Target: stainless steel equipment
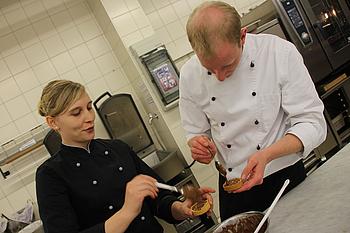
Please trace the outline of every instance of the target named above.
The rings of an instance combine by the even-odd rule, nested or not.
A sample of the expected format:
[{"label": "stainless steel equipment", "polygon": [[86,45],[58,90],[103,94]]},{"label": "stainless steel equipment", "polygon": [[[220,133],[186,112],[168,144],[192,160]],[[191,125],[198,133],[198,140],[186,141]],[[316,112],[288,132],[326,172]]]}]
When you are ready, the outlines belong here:
[{"label": "stainless steel equipment", "polygon": [[341,66],[350,61],[350,12],[349,1],[331,0],[267,0],[267,1],[243,17],[242,21],[243,25],[248,25],[250,30],[259,33],[270,33],[278,35],[289,40],[294,43],[304,58],[304,62],[308,68],[314,82],[318,83]]},{"label": "stainless steel equipment", "polygon": [[161,101],[161,105],[164,111],[166,111],[174,107],[178,104],[179,94],[179,73],[173,61],[164,44],[159,40],[159,36],[155,35],[147,38],[135,44],[130,47],[131,51],[143,72],[152,89]]},{"label": "stainless steel equipment", "polygon": [[[254,222],[251,220],[247,220],[253,216],[255,217],[259,217],[258,219],[262,218],[266,214],[265,213],[258,211],[248,211],[250,212],[246,212],[239,214],[235,215],[229,218],[224,221],[217,227],[213,233],[219,233],[223,232],[225,228],[229,228],[234,225],[237,226],[233,229],[240,230],[244,230],[253,232],[256,227],[259,223],[259,221]],[[264,224],[265,226],[264,228],[267,230],[263,231],[264,233],[268,232],[269,220],[268,218]]]},{"label": "stainless steel equipment", "polygon": [[[157,150],[149,133],[140,115],[130,94],[123,94],[111,95],[108,91],[96,99],[93,104],[107,131],[110,137],[114,139],[120,139],[130,145],[137,154],[141,158],[161,177],[165,180],[167,184],[174,186],[179,190],[186,184],[191,184],[196,187],[200,187],[190,169],[185,169],[186,163],[182,156],[175,151],[170,152]],[[175,229],[180,233],[188,233],[193,232],[198,233],[207,232],[211,232],[211,228],[218,224],[214,212],[208,219],[206,216],[185,220],[180,223],[174,225]],[[178,194],[180,199],[184,198],[182,195]]]}]

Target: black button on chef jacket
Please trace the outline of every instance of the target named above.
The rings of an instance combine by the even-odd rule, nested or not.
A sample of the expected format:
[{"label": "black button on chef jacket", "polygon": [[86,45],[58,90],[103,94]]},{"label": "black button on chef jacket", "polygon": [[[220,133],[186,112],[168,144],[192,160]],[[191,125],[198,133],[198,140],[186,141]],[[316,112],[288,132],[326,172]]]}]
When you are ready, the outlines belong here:
[{"label": "black button on chef jacket", "polygon": [[[127,182],[139,174],[145,174],[153,177],[161,182],[165,182],[133,152],[128,145],[118,140],[108,140],[96,139],[91,141],[89,147],[90,153],[82,148],[61,145],[61,149],[38,168],[36,174],[36,187],[40,216],[43,222],[45,233],[104,233],[104,222],[123,206],[126,186]],[[126,232],[131,233],[147,232],[160,233],[164,230],[154,216],[161,218],[170,223],[176,223],[171,214],[171,204],[178,199],[168,191],[160,190],[156,199],[146,198],[143,203],[141,213],[132,222]]]}]

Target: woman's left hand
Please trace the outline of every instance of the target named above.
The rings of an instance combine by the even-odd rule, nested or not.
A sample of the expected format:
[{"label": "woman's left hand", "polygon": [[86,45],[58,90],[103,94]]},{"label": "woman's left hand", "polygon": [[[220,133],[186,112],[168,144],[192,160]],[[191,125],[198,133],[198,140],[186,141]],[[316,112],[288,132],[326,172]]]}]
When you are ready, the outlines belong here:
[{"label": "woman's left hand", "polygon": [[[183,202],[177,201],[173,203],[172,207],[171,208],[173,217],[177,220],[182,220],[188,218],[193,218],[194,216],[191,207],[194,204],[192,200],[188,199],[187,199]],[[208,210],[207,215],[210,215],[212,211],[213,205],[213,199],[211,195],[211,193],[215,193],[215,190],[211,188],[207,187],[200,187],[199,190],[201,194],[201,198],[204,200],[208,200],[209,203],[211,207],[209,211]]]},{"label": "woman's left hand", "polygon": [[243,186],[239,189],[234,191],[234,193],[236,193],[246,191],[252,188],[253,186],[258,185],[263,183],[263,180],[265,168],[268,162],[267,157],[268,156],[265,151],[259,151],[255,153],[254,153],[248,160],[247,164],[242,173],[241,177],[244,181],[244,182]]}]

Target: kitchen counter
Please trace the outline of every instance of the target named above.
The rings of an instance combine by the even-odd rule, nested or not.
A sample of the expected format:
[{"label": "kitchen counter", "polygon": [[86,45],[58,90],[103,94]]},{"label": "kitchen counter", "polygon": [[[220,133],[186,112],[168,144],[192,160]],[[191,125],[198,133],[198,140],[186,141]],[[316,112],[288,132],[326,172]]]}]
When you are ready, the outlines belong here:
[{"label": "kitchen counter", "polygon": [[350,170],[350,143],[338,152],[312,174],[306,178],[304,182],[280,199],[271,214],[270,221],[269,233],[331,233],[339,233],[350,232],[350,184],[349,180]]}]

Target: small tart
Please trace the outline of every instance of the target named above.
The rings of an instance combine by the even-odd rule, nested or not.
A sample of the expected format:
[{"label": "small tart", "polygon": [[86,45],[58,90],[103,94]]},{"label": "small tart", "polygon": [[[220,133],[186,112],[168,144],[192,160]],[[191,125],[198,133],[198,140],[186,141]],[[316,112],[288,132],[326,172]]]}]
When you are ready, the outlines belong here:
[{"label": "small tart", "polygon": [[197,216],[201,215],[209,211],[210,209],[210,205],[208,200],[202,200],[204,201],[196,202],[193,206],[192,204],[191,209],[194,215]]},{"label": "small tart", "polygon": [[233,179],[226,181],[223,185],[224,190],[227,191],[233,191],[239,189],[243,184],[243,180],[240,178],[233,178]]}]

